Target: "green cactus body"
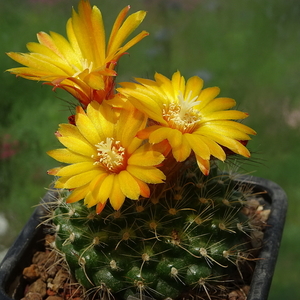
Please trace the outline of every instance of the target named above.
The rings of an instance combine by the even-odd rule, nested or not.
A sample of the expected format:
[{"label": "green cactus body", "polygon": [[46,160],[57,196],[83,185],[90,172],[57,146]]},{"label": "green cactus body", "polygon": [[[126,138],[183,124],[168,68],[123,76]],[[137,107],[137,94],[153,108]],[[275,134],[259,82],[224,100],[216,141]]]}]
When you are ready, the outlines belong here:
[{"label": "green cactus body", "polygon": [[[199,173],[195,174],[184,173],[176,185],[167,188],[165,192],[160,192],[159,201],[148,199],[138,201],[126,200],[120,211],[114,211],[107,205],[100,215],[96,215],[93,208],[89,209],[81,203],[67,204],[62,202],[54,212],[53,222],[56,226],[56,247],[64,254],[71,271],[78,281],[87,289],[93,288],[105,295],[112,295],[118,299],[125,299],[130,295],[137,295],[140,299],[144,295],[158,299],[182,299],[184,295],[194,295],[216,289],[223,283],[228,281],[229,271],[238,269],[244,253],[248,251],[250,226],[246,217],[240,212],[247,199],[241,188],[227,175],[216,174],[217,170],[213,169],[207,178]],[[215,288],[209,288],[215,283]]]}]

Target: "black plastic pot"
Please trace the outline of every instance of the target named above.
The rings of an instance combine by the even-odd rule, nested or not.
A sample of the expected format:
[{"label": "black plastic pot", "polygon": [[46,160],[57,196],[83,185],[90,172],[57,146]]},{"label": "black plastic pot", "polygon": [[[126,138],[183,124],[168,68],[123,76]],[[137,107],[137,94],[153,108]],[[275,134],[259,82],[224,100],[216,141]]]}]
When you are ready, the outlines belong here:
[{"label": "black plastic pot", "polygon": [[[278,185],[271,181],[261,178],[245,176],[240,183],[246,183],[252,185],[255,192],[261,193],[267,203],[271,208],[271,213],[268,220],[268,226],[266,227],[263,246],[260,252],[260,259],[257,261],[252,280],[248,297],[248,300],[267,300],[275,267],[284,225],[287,208],[287,197],[284,191]],[[7,253],[0,265],[0,300],[20,300],[23,296],[24,284],[22,284],[22,272],[23,268],[29,265],[34,253],[42,247],[40,242],[44,237],[43,226],[38,226],[46,212],[46,205],[39,205],[12,246]],[[53,198],[53,193],[47,193],[42,202],[48,203]],[[136,300],[131,295],[129,300]]]}]

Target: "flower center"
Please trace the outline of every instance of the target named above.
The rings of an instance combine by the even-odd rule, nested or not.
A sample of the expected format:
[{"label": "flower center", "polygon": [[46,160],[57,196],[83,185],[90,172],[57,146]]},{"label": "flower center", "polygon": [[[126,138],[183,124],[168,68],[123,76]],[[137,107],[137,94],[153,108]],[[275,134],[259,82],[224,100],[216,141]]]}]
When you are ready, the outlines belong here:
[{"label": "flower center", "polygon": [[97,162],[96,160],[94,164],[100,164],[104,167],[110,171],[115,173],[119,171],[124,166],[125,156],[125,148],[120,145],[120,141],[116,141],[115,142],[113,138],[106,138],[106,142],[102,141],[99,143],[95,145],[97,149],[98,153],[98,157]]},{"label": "flower center", "polygon": [[193,131],[194,125],[198,123],[201,117],[199,111],[195,110],[193,107],[201,102],[195,100],[199,97],[197,96],[191,99],[192,90],[191,90],[185,100],[181,91],[178,96],[178,102],[172,102],[168,107],[164,104],[163,115],[164,119],[166,120],[171,128],[177,129],[184,133]]}]

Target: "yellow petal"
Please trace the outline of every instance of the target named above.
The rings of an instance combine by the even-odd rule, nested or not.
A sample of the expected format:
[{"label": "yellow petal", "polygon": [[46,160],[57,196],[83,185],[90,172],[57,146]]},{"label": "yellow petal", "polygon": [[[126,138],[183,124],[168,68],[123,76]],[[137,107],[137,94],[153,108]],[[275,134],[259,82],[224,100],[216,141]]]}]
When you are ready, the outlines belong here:
[{"label": "yellow petal", "polygon": [[222,147],[213,140],[208,138],[204,136],[201,136],[201,138],[205,143],[208,147],[210,151],[211,155],[217,158],[222,161],[224,161],[226,159],[226,155]]},{"label": "yellow petal", "polygon": [[94,163],[92,162],[81,162],[73,164],[64,167],[59,170],[56,175],[59,176],[72,176],[89,171],[98,168],[92,164]]},{"label": "yellow petal", "polygon": [[64,188],[69,189],[80,187],[89,183],[98,175],[99,175],[99,170],[93,170],[89,171],[73,176],[67,180],[64,186]]},{"label": "yellow petal", "polygon": [[57,60],[61,62],[63,62],[63,60],[60,56],[44,45],[39,43],[33,42],[29,42],[26,46],[29,51],[33,53],[38,53],[43,55],[46,56],[46,57],[56,61]]},{"label": "yellow petal", "polygon": [[201,159],[209,160],[210,158],[211,153],[209,148],[205,142],[200,135],[192,134],[185,134],[184,137],[189,144],[192,149],[195,153],[197,155],[201,157],[203,158]]},{"label": "yellow petal", "polygon": [[89,186],[89,192],[86,198],[85,199],[85,204],[87,204],[89,208],[99,203],[98,195],[101,188],[102,184],[104,180],[108,175],[106,172],[102,172],[104,173],[100,173],[92,179],[88,186]]},{"label": "yellow petal", "polygon": [[139,186],[135,180],[129,172],[125,171],[121,171],[118,175],[119,182],[122,193],[128,198],[133,200],[137,200],[139,198],[140,194],[140,190]]},{"label": "yellow petal", "polygon": [[138,184],[140,189],[140,193],[142,197],[149,198],[150,194],[150,189],[148,185],[144,182],[140,180],[137,178],[135,178],[135,179]]},{"label": "yellow petal", "polygon": [[184,161],[188,158],[191,153],[191,148],[188,142],[186,141],[184,135],[183,138],[184,140],[180,147],[174,148],[172,148],[172,153],[176,161],[180,162]]},{"label": "yellow petal", "polygon": [[232,150],[232,151],[245,157],[250,157],[251,155],[249,150],[243,145],[241,144],[243,143],[237,142],[235,148],[230,149]]},{"label": "yellow petal", "polygon": [[[140,41],[145,37],[149,35],[149,33],[145,31],[140,32],[138,35],[133,38],[122,47],[116,52],[115,57],[111,58],[114,60],[119,60],[120,57],[130,48],[136,44]],[[110,58],[111,57],[107,57],[107,62]]]},{"label": "yellow petal", "polygon": [[202,127],[201,130],[197,131],[197,132],[201,132],[201,134],[203,134],[207,136],[211,134],[211,132],[216,132],[221,136],[228,137],[237,140],[248,140],[250,139],[249,135],[239,130],[234,127],[230,126],[224,126],[226,125],[221,126],[219,125],[215,125],[214,122],[211,122],[211,124],[208,124]]},{"label": "yellow petal", "polygon": [[147,166],[154,166],[159,164],[164,160],[164,156],[159,152],[155,151],[149,149],[149,144],[145,144],[140,147],[132,154],[128,160],[128,164],[130,165]]},{"label": "yellow petal", "polygon": [[98,202],[103,203],[105,203],[110,196],[113,186],[114,186],[115,174],[111,174],[107,176],[106,176],[103,181],[102,180],[101,186],[96,197]]},{"label": "yellow petal", "polygon": [[88,192],[85,197],[84,200],[84,205],[85,205],[89,208],[94,206],[98,204],[99,203],[98,201],[93,195],[91,191],[88,191]]},{"label": "yellow petal", "polygon": [[118,175],[116,175],[114,180],[114,184],[109,198],[111,203],[112,207],[116,210],[120,209],[125,200],[125,196],[120,187],[120,185]]},{"label": "yellow petal", "polygon": [[96,62],[94,53],[95,49],[90,46],[96,43],[93,36],[93,29],[91,23],[91,8],[88,1],[80,1],[78,7],[78,14],[73,8],[72,15],[72,26],[78,42],[83,57],[89,62]]},{"label": "yellow petal", "polygon": [[161,74],[157,73],[156,72],[155,77],[156,81],[147,79],[139,78],[134,79],[141,85],[135,84],[134,89],[140,92],[141,96],[146,95],[151,98],[154,103],[159,106],[160,110],[163,110],[165,105],[169,105],[176,97],[177,100],[178,92],[174,91],[171,81],[166,77]]},{"label": "yellow petal", "polygon": [[77,127],[71,124],[59,124],[59,128],[58,131],[60,135],[66,137],[73,136],[75,138],[80,139],[84,142],[86,141],[83,137],[81,133],[79,131]]},{"label": "yellow petal", "polygon": [[92,29],[94,39],[92,44],[95,49],[95,61],[97,65],[103,65],[105,61],[106,50],[105,47],[106,43],[105,36],[105,32],[104,25],[101,12],[96,6],[93,6],[92,11],[91,19]]},{"label": "yellow petal", "polygon": [[166,127],[161,127],[151,133],[149,137],[149,141],[151,144],[155,144],[160,142],[168,138],[169,131],[172,131],[173,129]]},{"label": "yellow petal", "polygon": [[33,68],[27,67],[21,67],[19,68],[14,68],[6,70],[7,71],[13,74],[15,74],[26,79],[31,80],[41,80],[41,78],[45,78],[42,80],[47,81],[51,81],[57,77],[50,76],[48,72],[44,70],[38,70]]},{"label": "yellow petal", "polygon": [[[78,66],[80,66],[82,64],[83,58],[82,53],[80,49],[76,35],[73,28],[72,18],[71,18],[67,21],[66,28],[67,36],[71,46],[78,61]],[[77,64],[75,64],[76,65],[77,67]]]},{"label": "yellow petal", "polygon": [[[49,49],[58,56],[63,59],[64,58],[62,54],[58,48],[54,41],[50,35],[44,32],[39,32],[37,35],[37,36],[39,43],[43,45]],[[58,40],[58,35],[57,38]]]},{"label": "yellow petal", "polygon": [[151,133],[160,128],[162,127],[158,125],[152,125],[154,126],[147,127],[144,129],[139,131],[136,136],[141,139],[148,139]]},{"label": "yellow petal", "polygon": [[179,71],[176,71],[172,76],[172,80],[171,80],[174,92],[175,91],[176,91],[175,96],[177,98],[179,90],[182,94],[183,95],[185,91],[185,80],[183,76],[182,77]]},{"label": "yellow petal", "polygon": [[60,56],[65,62],[66,63],[73,68],[75,66],[79,67],[81,64],[80,57],[77,56],[77,53],[75,53],[69,42],[66,38],[59,34],[54,32],[50,32],[51,37],[53,40],[56,46],[61,54]]},{"label": "yellow petal", "polygon": [[108,52],[113,52],[111,49],[113,41],[114,41],[117,34],[124,20],[125,19],[128,12],[130,10],[130,6],[128,5],[122,9],[118,15],[113,25],[109,39],[107,48]]},{"label": "yellow petal", "polygon": [[200,101],[200,104],[196,106],[198,110],[199,108],[200,112],[202,108],[203,108],[211,101],[220,93],[220,89],[217,87],[209,87],[211,88],[206,88],[202,90],[197,100],[198,101]]},{"label": "yellow petal", "polygon": [[228,137],[214,132],[211,132],[206,134],[207,137],[210,138],[219,144],[229,149],[238,154],[242,155],[246,157],[250,157],[250,153],[249,150],[238,141],[234,139]]},{"label": "yellow petal", "polygon": [[182,142],[182,132],[176,129],[170,129],[168,132],[167,136],[167,140],[168,140],[172,148],[176,148],[181,146]]},{"label": "yellow petal", "polygon": [[70,178],[68,177],[62,177],[57,180],[56,181],[54,187],[60,189],[64,189],[65,182]]},{"label": "yellow petal", "polygon": [[[178,92],[174,87],[176,81],[180,82],[181,78],[180,72],[178,71],[172,76],[172,81],[165,76],[159,73],[155,73],[154,77],[156,81],[158,86],[161,91],[157,91],[158,95],[161,94],[160,99],[161,97],[161,101],[167,104],[175,100],[177,100]],[[164,99],[163,95],[167,95],[166,99]]]},{"label": "yellow petal", "polygon": [[93,178],[94,179],[90,182],[89,187],[90,190],[94,195],[96,197],[98,193],[98,191],[103,181],[108,175],[108,173],[103,170],[103,172],[99,172],[99,174]]},{"label": "yellow petal", "polygon": [[239,120],[244,119],[248,117],[248,114],[240,111],[234,110],[227,110],[225,111],[216,111],[208,114],[203,117],[203,121],[218,120],[231,120],[229,119],[235,120]]},{"label": "yellow petal", "polygon": [[[230,98],[226,98],[218,97],[220,98],[216,98],[209,102],[205,107],[201,109],[201,113],[202,111],[203,115],[207,115],[209,113],[216,111],[220,111],[232,108],[233,107],[236,105],[236,101]],[[198,109],[198,106],[196,106],[194,107]]]},{"label": "yellow petal", "polygon": [[[19,63],[33,69],[33,70],[38,71],[40,70],[43,73],[41,74],[47,74],[49,78],[46,77],[46,75],[44,80],[53,80],[53,74],[57,77],[61,76],[65,76],[68,74],[63,71],[63,70],[52,63],[50,63],[46,61],[41,56],[36,54],[32,54],[16,53],[11,52],[6,54]],[[6,70],[12,73],[16,73],[18,74],[21,72],[18,70],[24,70],[25,75],[26,75],[34,77],[34,73],[32,76],[32,74],[28,72],[28,68],[14,68]]]},{"label": "yellow petal", "polygon": [[252,135],[256,135],[256,132],[251,128],[246,125],[239,122],[223,120],[215,120],[217,121],[213,121],[213,125],[217,125],[223,127],[230,127],[235,128],[235,129],[245,133],[248,134]]},{"label": "yellow petal", "polygon": [[165,181],[165,176],[163,172],[158,169],[154,167],[144,167],[133,165],[128,165],[127,168],[127,170],[130,174],[144,182],[153,184],[162,183],[164,179]]},{"label": "yellow petal", "polygon": [[131,152],[135,150],[140,144],[142,141],[134,140],[138,131],[143,129],[145,127],[147,119],[145,115],[136,109],[130,104],[128,103],[120,115],[116,128],[116,139],[122,142],[122,147],[128,148],[132,142],[135,142],[135,147],[128,150]]},{"label": "yellow petal", "polygon": [[76,125],[79,131],[90,144],[94,145],[98,144],[101,140],[100,135],[99,137],[98,132],[90,118],[83,112],[82,111],[77,109],[76,120]]},{"label": "yellow petal", "polygon": [[201,90],[203,87],[203,80],[197,76],[194,76],[188,79],[186,84],[184,98],[186,98],[190,97],[190,99],[192,99],[196,97],[200,94]]},{"label": "yellow petal", "polygon": [[108,51],[107,55],[109,60],[113,59],[113,57],[110,57],[112,53],[115,53],[128,36],[138,27],[145,17],[147,12],[143,11],[138,11],[128,17],[117,31],[116,33],[114,30],[114,35],[112,39],[109,42],[109,46],[107,50]]},{"label": "yellow petal", "polygon": [[[160,123],[165,124],[167,122],[163,119],[162,114],[162,110],[159,104],[157,103],[160,103],[154,100],[158,97],[157,96],[151,97],[152,93],[149,97],[149,91],[145,88],[139,85],[131,83],[131,84],[126,83],[126,87],[124,88],[119,88],[117,89],[120,93],[125,95],[128,96],[128,100],[132,103],[132,105],[145,114],[150,118]],[[120,84],[125,86],[125,82]],[[130,89],[130,86],[134,86],[134,88]]]},{"label": "yellow petal", "polygon": [[98,133],[101,140],[106,140],[106,137],[110,137],[114,136],[115,124],[117,120],[116,116],[111,106],[109,106],[106,102],[101,104],[95,101],[93,101],[88,105],[87,110],[87,115],[91,121],[92,121],[94,126]]},{"label": "yellow petal", "polygon": [[97,156],[97,152],[95,147],[94,147],[88,143],[83,142],[80,140],[76,138],[70,137],[58,137],[59,141],[66,147],[70,150],[78,154],[86,156],[90,158],[91,157],[95,157]]},{"label": "yellow petal", "polygon": [[71,194],[67,197],[66,202],[69,203],[73,203],[85,198],[85,197],[89,190],[88,185],[87,183],[86,185],[79,187],[73,190]]}]

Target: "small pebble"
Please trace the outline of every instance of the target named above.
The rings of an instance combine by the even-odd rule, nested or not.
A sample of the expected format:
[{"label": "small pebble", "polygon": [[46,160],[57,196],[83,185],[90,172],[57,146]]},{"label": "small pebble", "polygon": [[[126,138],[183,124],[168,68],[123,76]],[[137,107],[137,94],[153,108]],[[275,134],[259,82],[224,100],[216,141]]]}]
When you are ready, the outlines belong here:
[{"label": "small pebble", "polygon": [[24,278],[29,281],[33,281],[37,279],[38,277],[39,279],[39,272],[38,268],[36,264],[32,264],[28,267],[24,268],[23,273]]},{"label": "small pebble", "polygon": [[63,300],[63,298],[58,296],[49,296],[45,299],[48,300]]},{"label": "small pebble", "polygon": [[32,292],[39,293],[42,297],[42,298],[47,295],[46,290],[46,283],[40,279],[37,280],[31,284],[28,288],[28,292]]},{"label": "small pebble", "polygon": [[42,296],[38,293],[34,292],[30,292],[26,294],[24,298],[20,299],[23,300],[42,300]]}]

